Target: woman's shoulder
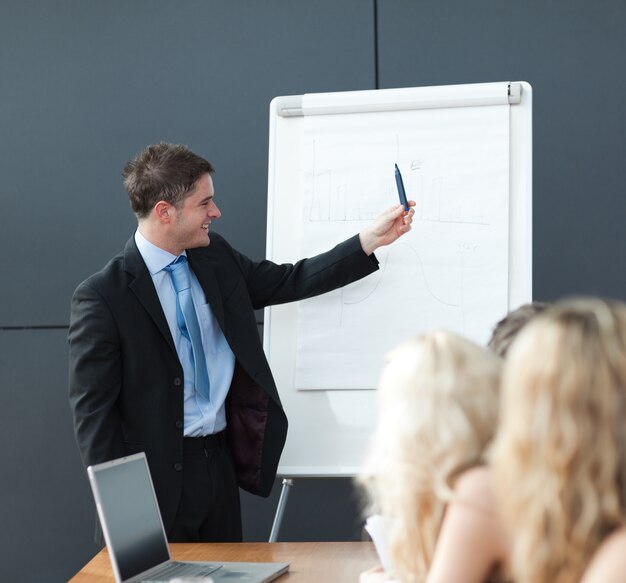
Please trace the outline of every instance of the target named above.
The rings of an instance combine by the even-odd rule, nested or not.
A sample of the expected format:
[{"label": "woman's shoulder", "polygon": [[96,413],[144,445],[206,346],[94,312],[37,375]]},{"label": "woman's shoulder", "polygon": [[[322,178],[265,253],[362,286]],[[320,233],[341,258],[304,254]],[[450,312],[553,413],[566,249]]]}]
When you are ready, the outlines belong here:
[{"label": "woman's shoulder", "polygon": [[434,558],[429,573],[428,582],[457,581],[503,581],[502,575],[509,574],[509,547],[508,540],[498,520],[490,470],[482,466],[469,469],[461,473],[454,482],[452,499],[448,502],[438,538]]},{"label": "woman's shoulder", "polygon": [[475,504],[485,509],[492,509],[495,503],[495,497],[493,485],[493,476],[491,470],[488,466],[484,465],[471,468],[461,473],[456,480],[454,484],[454,491],[458,500]]},{"label": "woman's shoulder", "polygon": [[626,571],[624,568],[624,557],[626,554],[626,526],[615,531],[602,542],[592,558],[590,563],[583,576],[581,583],[626,583]]}]

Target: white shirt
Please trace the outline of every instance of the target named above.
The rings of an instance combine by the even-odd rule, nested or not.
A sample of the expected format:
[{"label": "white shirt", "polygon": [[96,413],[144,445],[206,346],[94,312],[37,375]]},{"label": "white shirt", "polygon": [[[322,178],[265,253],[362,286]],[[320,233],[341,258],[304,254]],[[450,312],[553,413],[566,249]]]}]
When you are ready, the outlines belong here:
[{"label": "white shirt", "polygon": [[226,427],[225,402],[232,379],[235,362],[235,357],[214,316],[196,276],[190,266],[191,284],[191,292],[200,327],[203,347],[210,381],[210,403],[194,390],[194,372],[191,343],[181,332],[177,324],[176,315],[176,294],[171,277],[164,268],[177,258],[176,256],[152,244],[137,229],[134,240],[149,271],[166,318],[184,374],[184,435],[190,437],[202,436],[219,432]]}]

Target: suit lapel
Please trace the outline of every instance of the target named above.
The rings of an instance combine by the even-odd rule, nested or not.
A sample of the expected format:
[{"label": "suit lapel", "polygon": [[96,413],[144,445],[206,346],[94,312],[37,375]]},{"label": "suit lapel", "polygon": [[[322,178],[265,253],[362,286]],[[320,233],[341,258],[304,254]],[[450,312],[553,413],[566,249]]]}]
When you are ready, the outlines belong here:
[{"label": "suit lapel", "polygon": [[129,287],[141,303],[152,319],[175,355],[177,355],[173,340],[159,299],[150,274],[136,245],[134,238],[133,236],[127,243],[124,252],[124,270],[134,278],[129,282]]}]

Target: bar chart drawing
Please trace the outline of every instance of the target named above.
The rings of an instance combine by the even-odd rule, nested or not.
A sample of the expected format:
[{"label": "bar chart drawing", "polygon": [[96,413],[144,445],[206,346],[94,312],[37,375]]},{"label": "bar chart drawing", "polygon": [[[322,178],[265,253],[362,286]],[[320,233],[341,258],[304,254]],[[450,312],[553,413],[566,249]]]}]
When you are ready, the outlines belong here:
[{"label": "bar chart drawing", "polygon": [[324,167],[318,168],[316,164],[316,143],[313,139],[311,146],[312,150],[310,170],[306,171],[303,176],[303,187],[305,199],[309,201],[306,220],[313,223],[320,222],[350,222],[369,221],[375,218],[381,210],[376,203],[367,204],[368,196],[358,192],[354,185],[349,181],[338,179],[332,168]]},{"label": "bar chart drawing", "polygon": [[[381,209],[366,202],[371,195],[358,190],[350,181],[337,177],[337,172],[330,167],[318,168],[316,164],[316,144],[314,140],[312,144],[313,153],[310,170],[304,173],[303,184],[305,198],[308,202],[307,220],[311,222],[345,222],[366,221],[374,219]],[[489,225],[489,220],[484,211],[469,199],[464,200],[463,191],[453,191],[459,186],[448,186],[445,176],[433,174],[429,170],[427,161],[422,159],[412,159],[408,165],[407,196],[416,202],[414,220],[438,223]],[[395,189],[388,185],[382,190],[395,197]]]}]

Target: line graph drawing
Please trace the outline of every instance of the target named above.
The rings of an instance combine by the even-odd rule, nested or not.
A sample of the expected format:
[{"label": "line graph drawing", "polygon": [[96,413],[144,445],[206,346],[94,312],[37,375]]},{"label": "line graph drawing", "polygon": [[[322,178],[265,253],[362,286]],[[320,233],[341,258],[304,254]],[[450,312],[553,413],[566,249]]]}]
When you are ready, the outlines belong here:
[{"label": "line graph drawing", "polygon": [[[339,312],[339,327],[342,327],[344,306],[356,306],[365,302],[374,295],[381,285],[384,285],[388,268],[393,262],[393,255],[402,255],[402,265],[408,265],[407,255],[412,255],[416,261],[411,265],[417,264],[424,286],[429,297],[435,302],[441,306],[458,309],[462,318],[463,306],[462,298],[463,278],[462,259],[459,266],[457,286],[448,291],[454,293],[458,290],[459,298],[454,300],[445,299],[435,292],[427,274],[425,266],[418,250],[411,243],[400,243],[390,249],[388,253],[381,262],[380,270],[377,278],[373,279],[369,289],[363,289],[359,297],[347,299],[350,294],[355,295],[354,291],[344,288],[340,290],[340,296],[341,308]],[[414,286],[416,281],[411,278]],[[364,288],[363,283],[360,289]]]},{"label": "line graph drawing", "polygon": [[[367,292],[364,296],[358,299],[350,301],[345,300],[343,303],[347,305],[357,304],[362,302],[372,295],[384,279],[387,268],[390,262],[390,257],[395,254],[400,254],[407,255],[403,252],[408,249],[415,257],[427,291],[431,298],[442,305],[453,307],[461,307],[461,299],[454,301],[445,300],[434,292],[425,271],[424,264],[420,256],[419,251],[410,244],[404,243],[399,243],[391,248],[383,261],[378,280],[371,291]],[[462,276],[462,272],[459,272],[459,283]],[[345,287],[341,290],[345,294]]]}]

